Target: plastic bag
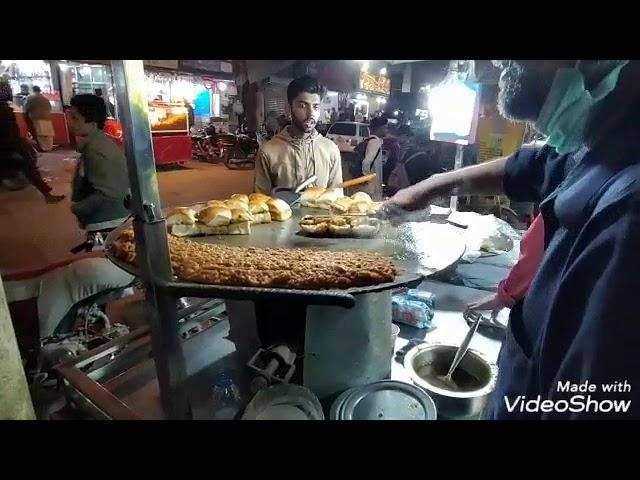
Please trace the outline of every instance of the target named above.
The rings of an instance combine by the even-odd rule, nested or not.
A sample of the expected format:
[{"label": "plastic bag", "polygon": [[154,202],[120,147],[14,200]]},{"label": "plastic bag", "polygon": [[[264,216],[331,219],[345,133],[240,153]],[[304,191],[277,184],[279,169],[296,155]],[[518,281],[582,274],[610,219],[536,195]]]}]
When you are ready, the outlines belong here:
[{"label": "plastic bag", "polygon": [[456,212],[452,213],[449,219],[460,224],[467,225],[467,228],[462,231],[467,247],[463,260],[467,262],[471,263],[484,254],[508,254],[517,260],[519,251],[519,242],[522,235],[506,222],[492,215],[483,215],[473,212]]},{"label": "plastic bag", "polygon": [[407,290],[392,295],[392,322],[401,323],[417,328],[432,328],[432,320],[434,316],[434,295],[428,292],[417,290]]}]

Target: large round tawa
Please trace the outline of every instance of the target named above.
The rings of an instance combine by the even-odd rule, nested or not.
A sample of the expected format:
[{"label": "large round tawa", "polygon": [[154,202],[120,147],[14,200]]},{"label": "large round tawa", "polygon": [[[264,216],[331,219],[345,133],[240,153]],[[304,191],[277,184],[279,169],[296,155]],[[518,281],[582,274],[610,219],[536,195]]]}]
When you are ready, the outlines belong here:
[{"label": "large round tawa", "polygon": [[[194,290],[211,295],[220,295],[224,298],[243,298],[254,297],[254,293],[267,292],[272,296],[286,295],[292,292],[303,299],[309,293],[309,298],[330,295],[336,299],[340,297],[348,299],[349,295],[373,292],[405,285],[416,286],[423,278],[453,266],[462,258],[466,247],[462,237],[455,227],[445,224],[426,222],[404,224],[396,226],[384,222],[377,237],[369,239],[359,238],[311,238],[299,234],[299,220],[305,215],[324,215],[326,211],[301,207],[293,210],[292,218],[284,222],[274,222],[267,224],[251,225],[251,235],[228,235],[189,237],[191,241],[241,247],[278,248],[307,248],[334,251],[365,251],[378,253],[392,260],[400,273],[395,282],[343,290],[323,290],[319,291],[295,290],[273,288],[263,289],[252,287],[208,286],[191,283],[176,282],[175,287],[186,292]],[[118,260],[113,253],[112,243],[122,231],[131,225],[128,223],[111,232],[106,243],[106,252],[109,259],[133,275],[138,275],[136,267]],[[351,303],[350,299],[340,303]]]}]

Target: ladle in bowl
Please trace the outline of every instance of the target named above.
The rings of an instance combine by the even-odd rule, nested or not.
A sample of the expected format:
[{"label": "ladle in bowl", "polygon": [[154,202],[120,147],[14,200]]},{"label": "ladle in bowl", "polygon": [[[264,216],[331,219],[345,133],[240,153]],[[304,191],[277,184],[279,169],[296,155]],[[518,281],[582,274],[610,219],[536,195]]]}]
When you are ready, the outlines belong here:
[{"label": "ladle in bowl", "polygon": [[452,390],[456,390],[458,388],[457,384],[453,381],[452,376],[453,373],[467,352],[471,341],[478,328],[480,322],[474,322],[472,326],[469,329],[461,345],[457,350],[452,363],[446,376],[438,376],[437,378],[444,383],[449,386]]}]

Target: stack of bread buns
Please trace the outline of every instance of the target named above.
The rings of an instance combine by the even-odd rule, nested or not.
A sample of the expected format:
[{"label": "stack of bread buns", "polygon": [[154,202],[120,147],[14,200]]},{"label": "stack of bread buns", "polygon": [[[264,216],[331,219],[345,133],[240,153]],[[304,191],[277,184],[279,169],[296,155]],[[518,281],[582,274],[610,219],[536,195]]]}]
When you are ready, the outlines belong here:
[{"label": "stack of bread buns", "polygon": [[324,215],[318,216],[306,215],[301,220],[299,224],[302,233],[308,236],[319,237],[340,237],[371,238],[378,234],[380,227],[380,223],[378,219],[359,215]]},{"label": "stack of bread buns", "polygon": [[370,196],[364,192],[357,192],[350,197],[341,195],[339,188],[332,188],[310,187],[302,193],[300,202],[302,206],[327,210],[340,214],[351,214],[370,215],[375,213],[381,207],[381,202],[373,202]]},{"label": "stack of bread buns", "polygon": [[249,195],[235,194],[225,200],[211,200],[202,208],[198,211],[188,207],[177,207],[169,213],[166,220],[171,234],[178,237],[204,235],[247,235],[251,233],[251,224],[269,223],[273,221],[284,221],[290,218],[292,214],[290,206],[285,202],[260,193],[253,193]]}]

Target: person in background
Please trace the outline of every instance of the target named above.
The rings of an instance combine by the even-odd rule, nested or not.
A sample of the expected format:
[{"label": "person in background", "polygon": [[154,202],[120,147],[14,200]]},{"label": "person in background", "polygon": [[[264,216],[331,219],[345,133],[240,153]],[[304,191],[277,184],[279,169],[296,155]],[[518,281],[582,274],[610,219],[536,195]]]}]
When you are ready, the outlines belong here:
[{"label": "person in background", "polygon": [[468,311],[474,310],[478,311],[489,310],[494,319],[502,308],[513,308],[516,303],[524,298],[542,260],[544,252],[544,221],[542,216],[538,215],[522,237],[520,243],[520,254],[518,260],[511,269],[507,277],[499,283],[496,293],[476,302],[471,303],[467,307]]},{"label": "person in background", "polygon": [[71,98],[71,107],[68,111],[68,120],[70,128],[75,135],[83,139],[79,149],[81,153],[74,176],[72,186],[72,211],[83,229],[89,224],[104,222],[127,217],[129,213],[122,202],[129,191],[129,182],[125,155],[122,149],[103,132],[107,115],[105,102],[95,95],[81,94]]},{"label": "person in background", "polygon": [[[14,103],[15,105],[21,108],[23,108],[27,98],[29,95],[29,86],[26,84],[21,84],[20,87],[20,91],[16,96],[15,94]],[[35,139],[35,135],[33,131],[32,133],[33,134]]]},{"label": "person in background", "polygon": [[330,110],[325,110],[323,113],[323,117],[322,119],[324,124],[329,124],[331,121],[331,114]]},{"label": "person in background", "polygon": [[213,136],[216,135],[217,131],[214,124],[215,122],[215,118],[210,116],[209,123],[205,128],[205,134],[209,136]]},{"label": "person in background", "polygon": [[107,111],[107,116],[110,117],[114,118],[115,116],[115,108],[113,104],[105,97],[104,98],[103,92],[101,88],[95,88],[94,91],[95,95],[104,101]]},{"label": "person in background", "polygon": [[188,120],[188,124],[190,130],[194,125],[195,121],[194,110],[191,104],[187,98],[183,98],[183,102],[187,110]]},{"label": "person in background", "polygon": [[414,134],[409,125],[403,125],[398,132],[398,142],[401,150],[400,159],[394,166],[388,174],[388,178],[385,187],[385,192],[392,195],[402,189],[420,182],[437,173],[442,171],[436,156],[427,145],[420,145],[416,144]]},{"label": "person in background", "polygon": [[54,130],[52,120],[51,105],[48,99],[42,94],[39,86],[35,85],[32,88],[33,94],[28,96],[25,102],[23,109],[27,122],[31,122],[30,129],[35,134],[34,138],[37,142],[39,151],[51,151],[53,147]]},{"label": "person in background", "polygon": [[52,195],[52,189],[43,179],[37,167],[37,154],[31,144],[25,139],[20,136],[18,124],[13,110],[9,103],[13,97],[9,83],[0,83],[0,178],[14,178],[20,173],[41,192],[47,203],[57,203],[64,199],[64,195]]},{"label": "person in background", "polygon": [[355,111],[355,107],[353,105],[349,105],[347,109],[347,116],[346,120],[349,121],[353,122],[356,121]]},{"label": "person in background", "polygon": [[409,125],[403,125],[399,127],[397,134],[398,141],[400,148],[400,158],[404,158],[409,150],[413,145],[414,137],[414,133]]},{"label": "person in background", "polygon": [[401,147],[399,135],[400,133],[400,129],[394,129],[393,131],[389,131],[386,137],[383,138],[383,144],[382,148],[385,155],[386,160],[383,165],[383,183],[386,185],[390,174],[401,157]]},{"label": "person in background", "polygon": [[292,81],[287,88],[287,97],[291,112],[291,123],[273,138],[261,146],[256,156],[254,191],[270,195],[274,187],[296,187],[313,175],[317,175],[316,186],[330,188],[337,187],[342,181],[342,173],[340,152],[336,144],[318,133],[316,127],[320,114],[320,105],[326,90],[314,77],[304,76]]},{"label": "person in background", "polygon": [[338,114],[336,111],[335,107],[332,107],[331,112],[330,119],[330,123],[332,124],[337,122],[338,120]]},{"label": "person in background", "polygon": [[63,105],[63,110],[65,117],[65,121],[67,125],[67,128],[69,132],[70,147],[74,150],[78,151],[78,148],[76,140],[76,136],[73,131],[69,128],[69,113],[71,106],[69,105]]},{"label": "person in background", "polygon": [[382,200],[383,168],[384,161],[383,146],[383,142],[388,133],[388,121],[386,117],[378,117],[373,119],[370,124],[370,136],[357,145],[354,151],[362,162],[357,161],[353,163],[352,178],[356,178],[363,175],[376,174],[376,178],[367,184],[360,190],[365,190],[374,200]]}]

